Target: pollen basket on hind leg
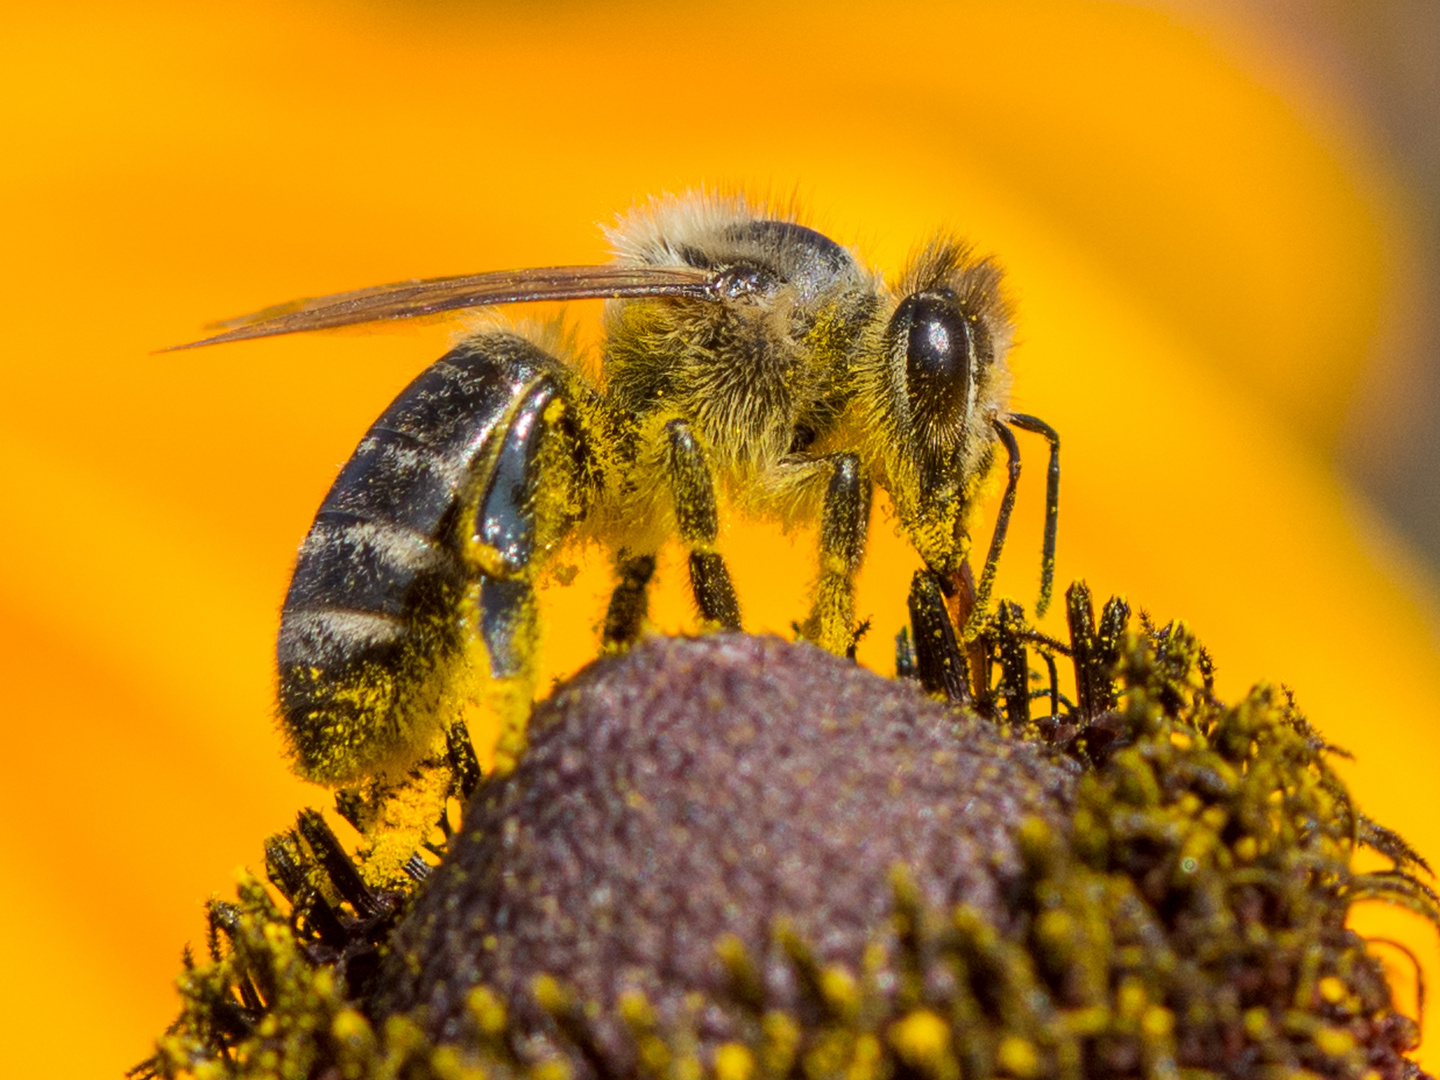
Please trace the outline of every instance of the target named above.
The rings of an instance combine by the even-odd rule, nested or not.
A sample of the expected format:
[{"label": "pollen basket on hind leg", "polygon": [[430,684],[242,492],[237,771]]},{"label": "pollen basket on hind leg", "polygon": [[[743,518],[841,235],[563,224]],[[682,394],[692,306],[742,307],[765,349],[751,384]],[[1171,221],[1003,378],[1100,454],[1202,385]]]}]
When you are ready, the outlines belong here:
[{"label": "pollen basket on hind leg", "polygon": [[476,619],[465,611],[465,599],[481,571],[466,555],[477,496],[493,487],[498,441],[508,447],[513,414],[525,391],[564,366],[518,334],[492,332],[467,341],[415,379],[369,430],[326,498],[302,549],[285,603],[277,651],[282,718],[299,772],[314,780],[338,784],[407,767],[459,713],[467,689],[467,638],[477,633]]}]

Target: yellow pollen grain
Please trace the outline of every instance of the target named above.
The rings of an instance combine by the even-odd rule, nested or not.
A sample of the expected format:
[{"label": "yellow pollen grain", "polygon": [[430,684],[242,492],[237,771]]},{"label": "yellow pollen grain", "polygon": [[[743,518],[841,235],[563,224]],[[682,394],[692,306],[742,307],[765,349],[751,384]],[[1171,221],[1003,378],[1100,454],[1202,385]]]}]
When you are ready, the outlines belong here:
[{"label": "yellow pollen grain", "polygon": [[737,1043],[724,1043],[716,1050],[714,1066],[715,1080],[750,1080],[755,1068],[755,1061],[748,1049]]},{"label": "yellow pollen grain", "polygon": [[507,1020],[507,1012],[505,1004],[488,988],[480,987],[471,991],[467,998],[467,1005],[482,1032],[487,1036],[494,1037],[504,1033]]},{"label": "yellow pollen grain", "polygon": [[1256,1007],[1246,1011],[1243,1017],[1243,1023],[1247,1034],[1253,1041],[1261,1041],[1269,1037],[1271,1029],[1268,1013],[1264,1009]]},{"label": "yellow pollen grain", "polygon": [[933,1061],[946,1050],[949,1040],[949,1028],[941,1018],[931,1011],[921,1009],[913,1012],[893,1025],[890,1030],[890,1040],[902,1057],[911,1062]]},{"label": "yellow pollen grain", "polygon": [[1330,1027],[1321,1027],[1312,1038],[1318,1048],[1328,1056],[1335,1057],[1343,1056],[1355,1049],[1355,1039],[1348,1031]]},{"label": "yellow pollen grain", "polygon": [[1138,982],[1134,980],[1126,980],[1119,989],[1117,997],[1117,1009],[1120,1014],[1133,1017],[1138,1016],[1145,1005],[1147,996],[1144,987]]},{"label": "yellow pollen grain", "polygon": [[1174,1030],[1175,1022],[1175,1016],[1171,1010],[1157,1005],[1153,1005],[1144,1012],[1141,1021],[1141,1026],[1143,1033],[1151,1038],[1158,1039],[1166,1037]]},{"label": "yellow pollen grain", "polygon": [[873,1034],[863,1034],[856,1039],[850,1064],[845,1073],[845,1080],[874,1080],[880,1073],[880,1066],[882,1059],[882,1049],[879,1041]]},{"label": "yellow pollen grain", "polygon": [[620,1014],[625,1021],[633,1026],[648,1027],[655,1023],[654,1012],[647,998],[641,991],[631,989],[624,992],[619,998],[618,1005]]},{"label": "yellow pollen grain", "polygon": [[373,1045],[374,1037],[373,1030],[365,1017],[354,1009],[345,1008],[338,1011],[331,1023],[331,1033],[335,1041],[353,1053],[360,1054]]},{"label": "yellow pollen grain", "polygon": [[532,982],[532,993],[537,1003],[546,1011],[555,1012],[563,1010],[567,1003],[566,996],[558,981],[549,975],[538,975]]},{"label": "yellow pollen grain", "polygon": [[1318,989],[1320,997],[1326,1002],[1333,1005],[1341,1003],[1347,995],[1345,984],[1338,978],[1334,976],[1328,976],[1319,980]]},{"label": "yellow pollen grain", "polygon": [[858,988],[852,976],[841,967],[828,967],[821,973],[820,982],[822,991],[827,1001],[834,1006],[843,1010],[851,1008],[858,1003]]},{"label": "yellow pollen grain", "polygon": [[1012,1076],[1026,1080],[1037,1075],[1040,1070],[1039,1056],[1034,1046],[1026,1040],[1014,1035],[1003,1038],[997,1050],[997,1061],[1003,1071]]}]

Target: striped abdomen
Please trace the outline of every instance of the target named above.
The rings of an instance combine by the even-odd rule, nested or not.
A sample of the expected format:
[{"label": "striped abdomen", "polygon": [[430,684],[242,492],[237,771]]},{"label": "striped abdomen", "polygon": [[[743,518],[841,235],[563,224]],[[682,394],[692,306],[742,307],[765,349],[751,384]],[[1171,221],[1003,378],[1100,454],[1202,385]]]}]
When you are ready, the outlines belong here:
[{"label": "striped abdomen", "polygon": [[462,602],[479,574],[465,557],[465,544],[474,524],[460,520],[496,456],[495,447],[516,407],[559,363],[530,343],[511,334],[490,334],[462,344],[416,378],[370,428],[327,495],[300,550],[283,610],[277,648],[280,711],[299,773],[313,780],[337,784],[408,764],[460,707],[466,646]]}]

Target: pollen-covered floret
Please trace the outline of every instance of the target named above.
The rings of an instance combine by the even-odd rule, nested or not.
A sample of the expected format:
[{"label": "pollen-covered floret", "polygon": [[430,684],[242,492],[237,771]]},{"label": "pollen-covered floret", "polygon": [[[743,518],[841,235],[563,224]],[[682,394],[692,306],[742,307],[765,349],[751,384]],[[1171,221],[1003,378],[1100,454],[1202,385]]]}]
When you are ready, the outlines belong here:
[{"label": "pollen-covered floret", "polygon": [[[394,1076],[815,1078],[1074,1078],[1302,1075],[1350,1080],[1415,1078],[1416,1027],[1393,999],[1381,966],[1345,921],[1354,902],[1379,896],[1440,917],[1422,860],[1396,836],[1358,813],[1327,761],[1330,750],[1285,694],[1262,686],[1233,706],[1214,699],[1208,658],[1181,625],[1130,627],[1125,605],[1112,601],[1097,625],[1082,587],[1069,595],[1070,642],[1038,641],[1016,620],[991,620],[978,638],[996,665],[1031,646],[1070,661],[1076,679],[1050,716],[1029,717],[1011,675],[977,678],[976,715],[940,704],[805,645],[731,635],[651,641],[597,664],[557,691],[516,771],[481,782],[458,834],[393,933],[394,900],[356,885],[313,820],[287,845],[272,877],[296,907],[289,917],[251,883],[216,930],[215,958],[185,976],[186,1011],[149,1069],[173,1074]],[[1394,862],[1383,875],[1351,868],[1357,841]],[[380,942],[390,953],[378,968],[366,960]]]}]

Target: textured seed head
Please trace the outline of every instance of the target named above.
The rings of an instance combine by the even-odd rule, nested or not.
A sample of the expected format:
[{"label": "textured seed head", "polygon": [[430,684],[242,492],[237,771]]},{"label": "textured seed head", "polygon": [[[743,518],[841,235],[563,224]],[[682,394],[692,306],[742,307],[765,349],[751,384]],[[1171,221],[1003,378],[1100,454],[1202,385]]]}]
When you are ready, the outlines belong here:
[{"label": "textured seed head", "polygon": [[817,963],[861,971],[867,944],[892,934],[895,869],[900,866],[926,908],[941,911],[969,904],[1003,933],[1010,923],[1007,894],[1024,870],[1016,835],[1022,821],[1038,819],[1065,828],[1074,772],[1041,750],[816,648],[771,639],[721,633],[698,639],[651,639],[582,673],[536,712],[527,754],[514,774],[480,788],[465,815],[463,833],[395,936],[379,1002],[381,1013],[423,1007],[429,1035],[441,1042],[473,1039],[466,996],[475,985],[489,985],[511,1002],[518,1027],[543,1039],[555,1022],[530,991],[538,974],[556,976],[586,1003],[597,1047],[617,1074],[627,1071],[634,1050],[615,1016],[621,996],[638,991],[654,1005],[662,1029],[684,1022],[709,1050],[736,1036],[728,1010],[739,990],[716,945],[738,942],[756,965],[755,1007],[803,1011],[795,961],[777,938],[803,944]]}]

